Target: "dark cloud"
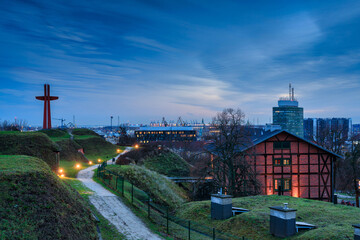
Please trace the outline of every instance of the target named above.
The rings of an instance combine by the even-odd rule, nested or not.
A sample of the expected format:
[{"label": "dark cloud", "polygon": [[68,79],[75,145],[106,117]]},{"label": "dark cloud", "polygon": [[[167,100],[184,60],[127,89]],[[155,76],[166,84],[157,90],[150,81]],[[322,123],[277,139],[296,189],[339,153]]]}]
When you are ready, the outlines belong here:
[{"label": "dark cloud", "polygon": [[[220,109],[227,107],[241,107],[253,119],[259,118],[261,123],[268,122],[272,107],[277,104],[277,98],[286,93],[288,83],[293,82],[301,106],[305,108],[305,117],[332,116],[353,117],[354,122],[360,121],[360,115],[355,112],[355,102],[360,100],[358,93],[360,86],[359,76],[360,34],[357,30],[360,22],[360,4],[355,1],[327,1],[326,5],[315,1],[259,1],[255,3],[240,1],[167,1],[163,0],[111,1],[80,0],[26,1],[5,1],[0,11],[0,78],[2,85],[0,89],[0,119],[11,119],[20,112],[25,114],[20,117],[36,124],[41,124],[41,118],[21,109],[37,107],[37,112],[41,112],[42,105],[34,100],[34,94],[41,94],[43,82],[51,83],[54,92],[62,97],[54,105],[54,111],[66,118],[76,113],[83,124],[96,124],[106,121],[108,115],[121,115],[121,119],[142,122],[159,119],[163,116],[174,119],[181,115],[185,118],[209,119]],[[4,102],[19,108],[5,107]]]}]

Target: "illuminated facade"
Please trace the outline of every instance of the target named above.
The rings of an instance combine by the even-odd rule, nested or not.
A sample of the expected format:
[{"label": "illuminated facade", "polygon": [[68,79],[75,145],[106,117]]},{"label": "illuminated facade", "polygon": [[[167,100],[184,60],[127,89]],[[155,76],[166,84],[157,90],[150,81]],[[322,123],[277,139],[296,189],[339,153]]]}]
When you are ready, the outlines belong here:
[{"label": "illuminated facade", "polygon": [[159,142],[163,141],[172,142],[191,142],[196,141],[196,131],[191,127],[141,127],[140,129],[135,131],[135,135],[138,143],[145,144],[153,142]]},{"label": "illuminated facade", "polygon": [[301,137],[304,137],[303,114],[303,108],[298,107],[298,102],[294,96],[294,90],[289,84],[289,97],[281,98],[278,102],[278,107],[273,107],[273,125],[280,125],[282,129],[290,132]]},{"label": "illuminated facade", "polygon": [[342,157],[331,152],[317,145],[284,130],[277,130],[253,140],[253,144],[251,148],[241,150],[247,152],[247,159],[255,169],[258,179],[261,184],[261,188],[262,194],[266,195],[277,194],[280,185],[284,192],[284,195],[318,200],[331,201],[333,196],[334,185],[333,172],[333,164],[336,159]]}]

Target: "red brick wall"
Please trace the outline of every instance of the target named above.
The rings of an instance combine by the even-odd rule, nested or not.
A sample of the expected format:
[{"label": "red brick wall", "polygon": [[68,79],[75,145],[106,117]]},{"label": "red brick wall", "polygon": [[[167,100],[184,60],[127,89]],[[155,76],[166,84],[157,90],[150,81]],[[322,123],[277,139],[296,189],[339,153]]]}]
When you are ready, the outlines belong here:
[{"label": "red brick wall", "polygon": [[[331,199],[331,166],[332,156],[327,152],[291,135],[283,132],[257,145],[252,149],[247,151],[249,155],[248,160],[253,166],[257,173],[258,179],[261,185],[262,194],[278,194],[274,190],[274,179],[279,178],[287,178],[291,179],[291,191],[284,192],[284,195],[306,198],[329,200]],[[273,147],[273,141],[286,141],[290,141],[291,145],[290,149],[275,150]],[[273,166],[273,158],[282,158],[291,158],[291,166]],[[325,165],[323,162],[328,159]],[[328,191],[324,193],[324,188]],[[326,179],[328,179],[327,183],[325,185]]]}]

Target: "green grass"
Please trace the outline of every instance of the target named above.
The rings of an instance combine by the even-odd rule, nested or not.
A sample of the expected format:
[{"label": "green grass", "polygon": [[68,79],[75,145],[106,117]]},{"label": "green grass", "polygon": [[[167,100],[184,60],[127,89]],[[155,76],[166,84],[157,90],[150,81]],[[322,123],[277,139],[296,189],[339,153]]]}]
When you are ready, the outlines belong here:
[{"label": "green grass", "polygon": [[[81,170],[86,168],[93,165],[91,165],[87,163],[82,162],[64,161],[60,161],[59,163],[60,169],[61,167],[64,171],[64,173],[65,177],[72,178],[76,178],[77,173]],[[80,168],[75,167],[77,166],[75,165],[80,164]]]},{"label": "green grass", "polygon": [[[123,201],[138,217],[142,219],[145,224],[154,232],[161,235],[166,239],[188,239],[188,230],[187,226],[188,222],[184,220],[177,219],[176,222],[169,220],[169,234],[167,234],[166,217],[153,208],[151,209],[150,218],[148,215],[148,207],[147,203],[148,195],[144,192],[136,187],[134,187],[134,197],[132,202],[131,191],[131,184],[126,181],[125,180],[124,197],[121,193],[121,187],[118,187],[118,191],[114,191],[116,185],[115,184],[114,178],[109,182],[106,178],[104,182],[95,176],[93,179],[100,184],[113,193],[121,197]],[[201,240],[212,239],[212,237],[206,236],[197,232],[192,230],[191,233],[191,239],[196,240]],[[161,208],[166,212],[166,208],[156,205]],[[169,215],[172,220],[174,218],[170,216],[172,213],[170,210]],[[192,227],[196,223],[192,222]],[[110,184],[111,188],[107,185]],[[179,226],[179,221],[181,223]]]},{"label": "green grass", "polygon": [[70,138],[70,136],[67,132],[66,130],[62,129],[45,129],[38,131],[44,133],[49,136],[51,140],[56,142],[59,141]]},{"label": "green grass", "polygon": [[252,211],[224,220],[212,220],[210,216],[210,201],[204,201],[187,203],[177,210],[177,216],[183,218],[196,221],[205,225],[239,236],[244,236],[253,239],[278,239],[271,236],[269,232],[269,207],[282,205],[287,202],[290,208],[297,209],[297,216],[296,221],[301,221],[319,226],[316,230],[302,231],[288,239],[352,239],[354,231],[352,225],[360,221],[360,209],[356,208],[339,205],[335,205],[331,203],[306,199],[296,198],[284,196],[270,195],[272,196],[257,196],[237,198],[233,198],[233,206],[245,208]]},{"label": "green grass", "polygon": [[189,176],[190,172],[188,163],[180,157],[174,153],[170,152],[166,152],[168,153],[162,153],[158,155],[152,156],[147,157],[144,162],[144,166],[149,169],[155,171],[159,173],[167,176],[174,177]]},{"label": "green grass", "polygon": [[[111,192],[118,196],[122,198],[124,204],[128,206],[135,215],[140,218],[151,231],[159,235],[164,239],[174,239],[170,237],[163,233],[164,231],[163,227],[159,226],[156,222],[157,221],[152,221],[148,218],[147,213],[148,212],[143,209],[146,209],[146,205],[138,200],[136,197],[134,200],[136,205],[132,204],[130,198],[131,200],[131,194],[130,192],[131,186],[129,183],[125,183],[125,189],[126,189],[124,197],[118,192],[113,189],[108,187],[102,180],[96,177],[96,170],[94,175],[93,180],[98,183]],[[141,207],[138,207],[140,203]],[[136,186],[135,189],[137,189]]]},{"label": "green grass", "polygon": [[99,136],[98,134],[93,131],[89,129],[83,128],[75,128],[77,129],[73,129],[72,132],[73,135],[90,135]]},{"label": "green grass", "polygon": [[74,135],[74,139],[86,139],[96,137],[98,136],[90,135]]},{"label": "green grass", "polygon": [[46,134],[39,132],[0,132],[0,154],[7,155],[26,155],[30,156],[37,157],[43,160],[54,170],[55,170],[57,166],[56,155],[55,151],[60,151],[58,147]]},{"label": "green grass", "polygon": [[26,156],[18,156],[6,155],[0,157],[0,187],[1,191],[0,198],[0,239],[97,239],[95,223],[81,196],[57,177],[43,161],[37,158]]},{"label": "green grass", "polygon": [[90,137],[81,139],[76,139],[75,137],[74,141],[82,147],[84,151],[86,157],[90,160],[94,161],[98,159],[99,158],[103,160],[107,160],[117,155],[117,152],[118,146],[112,144],[108,142],[101,137],[93,136],[94,137]]},{"label": "green grass", "polygon": [[154,202],[163,205],[170,207],[170,209],[174,209],[186,202],[187,198],[185,191],[173,182],[164,176],[148,169],[142,166],[132,165],[125,166],[117,165],[108,165],[106,169],[119,174],[127,179],[135,185],[150,195]]},{"label": "green grass", "polygon": [[158,149],[158,147],[152,146],[145,146],[140,148],[130,151],[120,157],[118,163],[124,164],[133,163],[139,165],[143,165],[147,168],[151,170],[170,177],[179,176],[177,177],[189,176],[190,172],[190,165],[183,159],[165,147]]}]

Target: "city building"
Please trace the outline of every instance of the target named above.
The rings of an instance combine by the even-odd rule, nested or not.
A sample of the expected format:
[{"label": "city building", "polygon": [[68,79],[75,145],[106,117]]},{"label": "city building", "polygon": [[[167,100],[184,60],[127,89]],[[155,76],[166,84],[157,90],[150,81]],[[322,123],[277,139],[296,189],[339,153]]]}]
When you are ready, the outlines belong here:
[{"label": "city building", "polygon": [[338,137],[344,139],[348,140],[352,136],[353,130],[352,119],[350,118],[306,118],[308,119],[304,119],[304,137],[309,140],[316,141],[320,138],[325,137],[322,135],[330,133],[330,131],[339,133]]},{"label": "city building", "polygon": [[296,135],[284,130],[276,130],[271,132],[267,131],[263,136],[253,136],[252,143],[247,146],[243,146],[239,150],[245,153],[246,159],[254,169],[261,188],[261,194],[266,195],[278,194],[278,192],[281,188],[283,195],[297,197],[327,201],[332,201],[334,194],[333,164],[337,159],[342,157]]},{"label": "city building", "polygon": [[353,135],[360,135],[360,124],[354,124],[352,125]]},{"label": "city building", "polygon": [[139,127],[141,128],[135,131],[135,136],[137,140],[137,142],[142,144],[146,144],[154,142],[159,142],[163,141],[172,142],[191,142],[196,141],[196,131],[191,127]]},{"label": "city building", "polygon": [[312,118],[306,118],[303,123],[304,125],[304,138],[308,140],[315,140],[316,138],[316,119]]},{"label": "city building", "polygon": [[298,102],[294,96],[294,88],[291,88],[291,84],[289,84],[289,97],[280,98],[278,102],[278,107],[273,107],[273,125],[280,125],[282,129],[301,137],[305,136],[304,135],[303,118],[303,108],[298,107]]}]

